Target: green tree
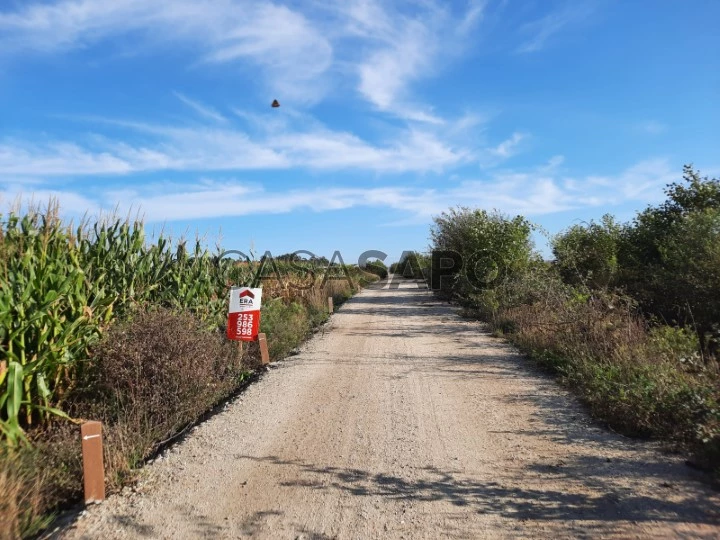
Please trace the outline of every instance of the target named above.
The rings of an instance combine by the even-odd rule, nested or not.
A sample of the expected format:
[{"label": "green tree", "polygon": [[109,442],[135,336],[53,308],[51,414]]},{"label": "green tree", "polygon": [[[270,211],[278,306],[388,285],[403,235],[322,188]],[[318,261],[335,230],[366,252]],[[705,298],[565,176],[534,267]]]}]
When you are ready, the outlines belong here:
[{"label": "green tree", "polygon": [[620,270],[618,283],[639,301],[645,311],[669,321],[696,327],[705,350],[713,346],[712,334],[720,323],[720,260],[717,253],[720,248],[720,180],[703,177],[690,166],[684,166],[684,182],[670,184],[666,190],[667,200],[659,206],[650,207],[638,214],[633,223],[624,230],[618,252]]},{"label": "green tree", "polygon": [[531,237],[533,226],[522,216],[508,217],[496,211],[488,212],[484,210],[460,207],[455,209],[451,209],[434,218],[434,225],[431,230],[432,250],[454,250],[462,257],[462,266],[452,287],[462,296],[472,290],[492,287],[503,280],[512,278],[526,271],[535,257]]},{"label": "green tree", "polygon": [[617,255],[621,238],[622,228],[611,215],[605,214],[599,223],[592,221],[586,225],[575,225],[553,238],[552,247],[556,266],[564,282],[574,285],[582,284],[592,288],[606,288],[612,285],[618,269],[618,259]]}]

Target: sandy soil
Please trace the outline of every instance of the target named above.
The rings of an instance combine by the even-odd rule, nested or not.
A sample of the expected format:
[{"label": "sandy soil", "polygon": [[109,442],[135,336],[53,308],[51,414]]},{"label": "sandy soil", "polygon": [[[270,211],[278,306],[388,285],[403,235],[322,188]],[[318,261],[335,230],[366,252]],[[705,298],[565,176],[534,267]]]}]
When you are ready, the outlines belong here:
[{"label": "sandy soil", "polygon": [[219,414],[198,427],[183,441],[146,469],[141,485],[88,510],[72,527],[58,533],[62,538],[408,538],[482,538],[525,537],[720,538],[720,495],[702,483],[703,476],[647,443],[627,439],[594,425],[575,400],[502,341],[487,335],[479,324],[459,319],[450,305],[440,303],[411,280],[397,289],[377,286],[367,289],[338,310],[325,330],[304,346],[300,354],[278,364]]}]

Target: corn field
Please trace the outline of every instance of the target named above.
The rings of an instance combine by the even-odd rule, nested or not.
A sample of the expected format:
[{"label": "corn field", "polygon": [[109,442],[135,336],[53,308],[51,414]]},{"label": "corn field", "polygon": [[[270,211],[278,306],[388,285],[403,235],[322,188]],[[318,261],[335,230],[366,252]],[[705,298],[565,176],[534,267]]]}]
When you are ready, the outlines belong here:
[{"label": "corn field", "polygon": [[210,325],[218,325],[226,310],[226,286],[221,264],[197,241],[189,252],[184,241],[173,243],[170,239],[161,237],[148,245],[142,223],[117,220],[81,225],[74,229],[64,225],[59,218],[56,206],[45,212],[30,211],[25,215],[0,216],[0,359],[6,364],[0,375],[0,428],[7,439],[13,441],[24,438],[24,429],[47,421],[51,415],[62,415],[63,398],[72,390],[87,361],[89,348],[98,341],[103,331],[116,317],[130,317],[134,309],[152,305],[188,310]]},{"label": "corn field", "polygon": [[[50,205],[46,211],[31,210],[24,214],[0,215],[0,383],[0,433],[12,444],[26,440],[26,429],[41,426],[55,417],[69,418],[62,412],[64,400],[72,393],[88,366],[91,348],[115,320],[126,320],[139,310],[155,306],[190,312],[213,330],[224,324],[229,285],[264,286],[268,300],[324,306],[328,295],[334,295],[345,267],[333,267],[334,279],[327,281],[309,266],[278,261],[267,266],[257,261],[236,262],[208,252],[198,239],[190,251],[185,240],[174,241],[162,236],[149,242],[142,222],[116,219],[81,224],[76,227],[65,225],[59,217],[57,206]],[[367,279],[358,269],[352,269],[356,278]]]}]

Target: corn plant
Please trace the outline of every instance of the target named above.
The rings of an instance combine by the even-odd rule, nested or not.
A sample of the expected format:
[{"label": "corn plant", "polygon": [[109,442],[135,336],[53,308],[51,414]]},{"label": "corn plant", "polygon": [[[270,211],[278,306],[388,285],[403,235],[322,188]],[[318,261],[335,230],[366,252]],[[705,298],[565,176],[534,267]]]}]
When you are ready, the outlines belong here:
[{"label": "corn plant", "polygon": [[100,283],[89,284],[77,254],[77,245],[68,236],[51,212],[45,215],[31,214],[21,217],[11,215],[4,226],[0,282],[0,326],[2,330],[2,351],[7,363],[7,370],[0,380],[0,408],[2,412],[3,431],[10,439],[16,439],[21,432],[20,423],[29,426],[39,419],[46,419],[49,414],[63,414],[54,405],[61,399],[63,391],[72,386],[73,380],[72,364],[76,358],[82,357],[99,336],[100,321],[107,316],[109,302],[103,291]]},{"label": "corn plant", "polygon": [[23,216],[10,214],[0,227],[0,360],[6,361],[6,368],[0,372],[0,432],[11,441],[23,438],[23,429],[48,420],[51,414],[60,415],[63,401],[82,374],[90,347],[97,342],[105,328],[117,317],[129,317],[135,309],[155,305],[190,311],[210,325],[218,323],[226,308],[226,264],[221,264],[197,242],[190,255],[183,240],[174,245],[170,239],[161,237],[151,244],[146,240],[143,224],[116,220],[92,225],[82,224],[75,231],[63,226],[57,215],[57,208],[51,207],[44,213],[32,211]]},{"label": "corn plant", "polygon": [[[263,265],[257,261],[237,262],[212,254],[197,240],[190,251],[186,240],[173,241],[162,236],[150,242],[146,237],[143,223],[114,219],[82,224],[74,229],[60,222],[57,205],[50,205],[45,212],[30,210],[24,215],[10,214],[4,219],[0,214],[0,358],[7,366],[0,371],[0,434],[12,442],[24,439],[24,429],[48,422],[52,416],[66,416],[62,411],[64,402],[81,380],[89,361],[91,348],[114,320],[131,318],[137,310],[155,306],[190,312],[210,328],[221,325],[227,311],[227,292],[230,285],[247,285],[257,281]],[[280,279],[263,280],[269,295],[289,304],[309,287],[324,289],[312,271],[281,262],[273,267]]]}]

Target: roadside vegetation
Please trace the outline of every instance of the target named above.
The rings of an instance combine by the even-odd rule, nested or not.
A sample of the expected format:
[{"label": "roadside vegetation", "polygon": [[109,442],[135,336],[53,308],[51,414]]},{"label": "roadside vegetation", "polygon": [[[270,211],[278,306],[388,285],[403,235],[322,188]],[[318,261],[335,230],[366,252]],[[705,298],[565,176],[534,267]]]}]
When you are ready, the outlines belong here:
[{"label": "roadside vegetation", "polygon": [[545,262],[533,248],[531,236],[534,227],[526,218],[463,208],[449,210],[436,218],[431,233],[433,250],[454,250],[462,255],[463,267],[443,278],[439,293],[464,305],[466,314],[487,320],[495,334],[505,336],[545,367],[553,371],[585,401],[593,415],[624,435],[658,438],[691,455],[693,463],[720,473],[720,200],[720,180],[701,177],[692,167],[685,167],[683,181],[667,186],[665,203],[647,208],[628,223],[620,223],[608,214],[599,221],[572,226],[552,239],[554,260]]},{"label": "roadside vegetation", "polygon": [[408,252],[403,254],[400,261],[392,263],[389,269],[390,273],[396,274],[398,276],[408,279],[429,279],[430,263],[431,265],[430,257],[417,252]]},{"label": "roadside vegetation", "polygon": [[381,279],[386,279],[388,276],[388,267],[380,260],[374,260],[366,263],[363,269],[367,272],[377,275]]},{"label": "roadside vegetation", "polygon": [[255,343],[240,345],[225,338],[224,328],[230,285],[264,287],[261,330],[267,334],[272,359],[285,357],[328,318],[327,296],[332,296],[337,306],[377,276],[354,267],[328,264],[326,260],[279,260],[236,261],[207,251],[199,240],[192,243],[167,238],[147,239],[142,223],[112,219],[69,226],[60,220],[57,207],[0,216],[0,492],[0,538],[30,536],[47,526],[55,511],[80,500],[82,493],[81,455],[78,423],[85,419],[103,421],[106,481],[110,493],[132,482],[136,470],[155,452],[252,379],[259,364]]}]

